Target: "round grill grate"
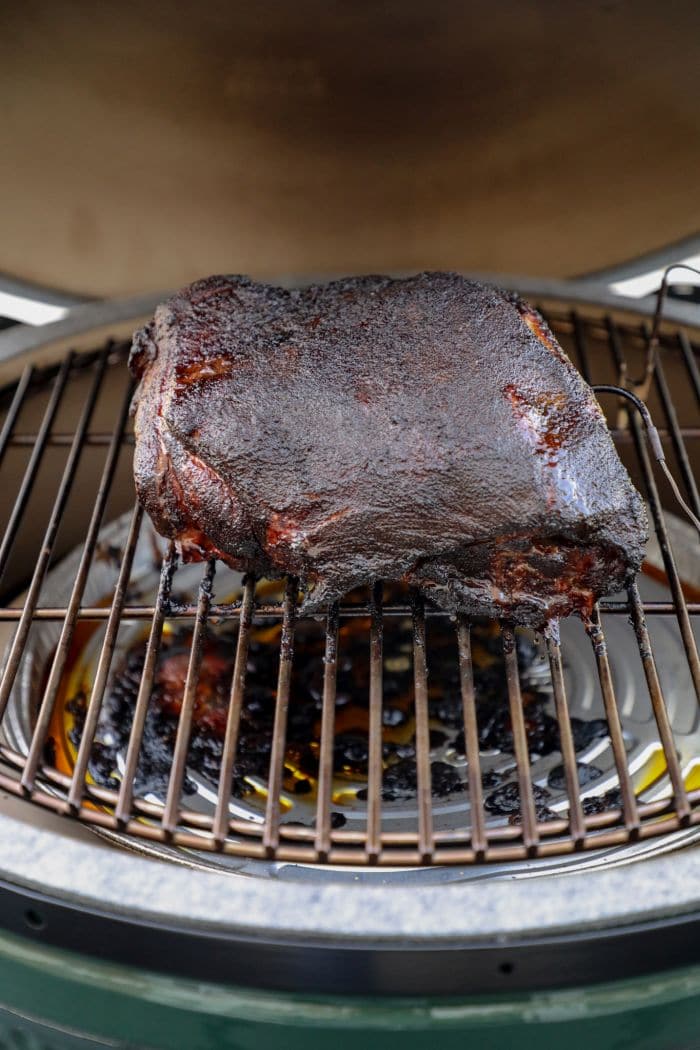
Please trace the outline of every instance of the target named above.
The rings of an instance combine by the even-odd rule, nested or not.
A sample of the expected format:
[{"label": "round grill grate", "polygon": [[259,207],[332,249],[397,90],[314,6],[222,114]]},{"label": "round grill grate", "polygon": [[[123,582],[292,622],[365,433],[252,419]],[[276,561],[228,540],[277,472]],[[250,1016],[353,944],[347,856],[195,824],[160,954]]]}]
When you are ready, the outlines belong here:
[{"label": "round grill grate", "polygon": [[[94,351],[68,354],[48,369],[27,368],[3,393],[0,468],[4,494],[0,570],[5,595],[0,617],[4,655],[0,695],[0,787],[99,828],[156,842],[253,858],[354,865],[466,864],[568,854],[648,838],[700,822],[700,665],[693,622],[700,610],[666,514],[675,497],[647,442],[643,418],[626,398],[600,394],[618,450],[649,506],[660,557],[628,592],[601,602],[588,629],[570,620],[540,639],[505,624],[452,620],[424,604],[419,595],[377,585],[330,608],[322,622],[298,617],[296,581],[278,585],[238,577],[220,565],[183,566],[133,504],[127,343],[109,343]],[[700,506],[694,472],[698,452],[700,387],[695,348],[684,331],[666,332],[661,339],[656,370],[646,398],[683,497],[697,516]],[[555,333],[590,384],[622,384],[643,373],[649,334],[646,326],[557,305],[544,310]]]}]

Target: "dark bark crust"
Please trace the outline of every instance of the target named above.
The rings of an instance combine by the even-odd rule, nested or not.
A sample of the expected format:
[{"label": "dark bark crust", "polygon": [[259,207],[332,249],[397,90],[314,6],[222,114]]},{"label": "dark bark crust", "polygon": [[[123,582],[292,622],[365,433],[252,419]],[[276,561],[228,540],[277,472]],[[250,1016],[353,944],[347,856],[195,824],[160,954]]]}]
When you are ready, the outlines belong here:
[{"label": "dark bark crust", "polygon": [[159,532],[178,541],[184,559],[220,558],[234,567],[268,575],[297,574],[308,588],[308,611],[374,578],[408,581],[443,607],[539,626],[551,617],[588,612],[594,600],[623,586],[641,566],[646,536],[644,507],[617,455],[598,404],[540,316],[517,297],[449,273],[427,273],[403,280],[364,276],[294,291],[255,283],[246,278],[216,276],[194,283],[157,308],[153,321],[135,335],[130,365],[140,382],[135,401],[136,445],[134,468],[137,493]]}]

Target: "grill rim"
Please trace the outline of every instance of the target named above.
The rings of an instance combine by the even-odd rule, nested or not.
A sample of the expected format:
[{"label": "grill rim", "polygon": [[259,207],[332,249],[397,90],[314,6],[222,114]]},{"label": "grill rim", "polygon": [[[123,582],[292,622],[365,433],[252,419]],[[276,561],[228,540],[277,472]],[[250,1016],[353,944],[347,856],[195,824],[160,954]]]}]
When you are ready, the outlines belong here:
[{"label": "grill rim", "polygon": [[[596,918],[587,917],[591,929],[607,922],[619,923],[623,918],[648,921],[698,909],[700,898],[690,890],[697,878],[700,859],[690,852],[630,865],[624,872],[595,872],[548,881],[546,917],[561,923],[561,930],[580,934],[587,925],[586,911],[575,907],[577,896],[595,896]],[[123,322],[133,328],[141,319],[132,312],[134,305],[147,312],[162,296],[149,296],[108,304],[93,304],[79,309],[65,320],[36,330],[12,329],[0,337],[0,362],[20,361],[33,349],[42,347],[63,352],[66,338],[87,334],[93,347],[98,336],[94,326]],[[440,924],[428,935],[445,944],[457,938],[471,942],[479,936],[477,919],[489,914],[488,932],[493,933],[499,928],[493,917],[502,918],[505,913],[497,907],[499,882],[441,886],[433,907]],[[407,891],[397,886],[371,888],[381,896],[381,906],[361,911],[373,937],[404,935],[424,942],[426,937],[424,908],[431,909],[430,887],[411,886]],[[561,282],[540,282],[512,279],[523,294],[559,302],[581,302],[598,309],[614,308],[627,315],[651,315],[654,301],[631,301],[607,294],[603,304],[589,284],[583,289]],[[168,914],[195,923],[203,920],[182,907],[188,903],[188,893],[174,876],[178,868],[162,863],[150,911],[144,898],[144,887],[152,888],[148,876],[136,881],[133,894],[124,894],[125,883],[121,881],[120,902],[128,911],[152,916],[153,906],[161,903],[161,893],[167,884]],[[307,932],[328,932],[325,921],[337,906],[341,921],[333,934],[346,941],[350,924],[355,938],[365,926],[349,923],[340,897],[333,902],[326,895],[295,883],[294,902],[308,925]],[[198,872],[196,877],[227,878],[208,920],[217,925],[222,903],[233,896],[237,913],[248,916],[253,901],[260,901],[259,892],[263,880],[237,879],[236,894],[227,894],[223,887],[230,886],[231,875]],[[80,868],[90,854],[68,863],[63,884],[58,886],[65,901],[78,901],[81,909],[94,905],[94,869],[86,882]],[[544,887],[540,878],[519,883],[528,888],[527,898],[515,907],[516,926],[501,933],[507,938],[528,932],[522,917],[538,914],[533,908]],[[0,817],[0,837],[23,848],[26,856],[36,856],[32,831],[5,817]],[[37,886],[11,850],[0,859],[0,876],[17,885]],[[699,330],[696,310],[693,323],[689,322],[686,304],[672,304],[664,320]],[[398,923],[392,907],[388,930],[381,921],[389,915],[388,904],[396,902],[402,897],[403,922]],[[279,883],[272,883],[266,911],[279,908]],[[86,849],[104,859],[104,851],[80,844],[80,851]],[[415,908],[420,922],[406,924]],[[118,860],[133,865],[135,858],[120,855]],[[645,901],[641,912],[630,905],[634,901]],[[506,900],[514,898],[513,884],[509,882]],[[509,287],[509,279],[498,276],[495,281]],[[590,895],[591,879],[596,878],[596,893]],[[106,899],[103,892],[96,900],[103,907]],[[142,861],[151,873],[153,861]],[[349,887],[335,887],[345,896]],[[179,884],[171,896],[170,882]],[[78,845],[70,843],[69,852],[74,853]],[[362,886],[363,900],[370,888]],[[474,900],[469,890],[480,893]],[[664,890],[673,885],[670,897]],[[606,905],[601,915],[601,897]],[[248,892],[256,882],[254,895]],[[541,918],[537,928],[544,928]]]},{"label": "grill rim", "polygon": [[[16,325],[0,333],[0,367],[9,364],[22,355],[43,348],[62,353],[69,349],[66,341],[71,340],[71,349],[94,349],[95,340],[110,336],[119,337],[129,333],[149,319],[157,305],[173,295],[171,289],[162,292],[138,295],[76,306],[64,319],[41,326]],[[649,318],[653,317],[657,302],[656,295],[632,299],[612,293],[607,284],[587,280],[570,281],[494,273],[464,272],[464,277],[521,293],[524,297],[590,307]],[[697,306],[675,300],[666,300],[663,323],[693,328],[700,336],[700,321]],[[342,275],[307,275],[302,277],[274,276],[259,278],[284,287],[297,287],[343,277]],[[419,271],[388,271],[388,277],[406,277]],[[75,339],[85,335],[90,337],[89,346]],[[0,387],[5,384],[0,371]],[[115,330],[115,325],[124,326]]]},{"label": "grill rim", "polygon": [[[129,965],[145,965],[159,972],[269,990],[352,995],[452,995],[573,987],[675,969],[698,962],[700,902],[681,893],[690,883],[679,875],[682,854],[597,874],[597,892],[592,893],[590,872],[549,880],[545,888],[540,879],[427,887],[311,885],[242,878],[232,883],[230,874],[190,870],[117,852],[105,866],[103,851],[76,841],[55,864],[55,836],[0,815],[0,836],[16,859],[14,879],[0,872],[0,926],[33,940]],[[30,928],[22,916],[29,905],[45,919],[42,929]],[[37,857],[49,862],[43,883],[35,875]],[[634,899],[644,901],[644,906],[629,908]]]}]

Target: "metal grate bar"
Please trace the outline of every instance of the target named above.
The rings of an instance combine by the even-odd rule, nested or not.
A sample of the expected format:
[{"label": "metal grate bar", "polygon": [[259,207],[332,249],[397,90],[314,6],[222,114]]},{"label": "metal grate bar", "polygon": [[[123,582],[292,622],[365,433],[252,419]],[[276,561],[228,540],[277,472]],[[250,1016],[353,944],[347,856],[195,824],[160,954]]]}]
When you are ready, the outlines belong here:
[{"label": "metal grate bar", "polygon": [[584,323],[580,315],[573,310],[570,316],[573,328],[574,342],[577,352],[581,372],[584,378],[589,385],[593,385],[592,376],[588,354],[587,342],[584,327]]},{"label": "metal grate bar", "polygon": [[483,858],[487,845],[479,747],[479,739],[477,722],[471,645],[470,626],[465,616],[458,616],[457,633],[459,660],[459,667],[465,737],[465,746],[470,804],[471,844],[477,858]]},{"label": "metal grate bar", "polygon": [[648,632],[636,583],[631,585],[628,591],[630,602],[632,620],[638,642],[640,656],[643,664],[653,710],[673,790],[676,811],[682,824],[686,823],[690,815],[690,806],[677,754],[676,747],[661,688]]},{"label": "metal grate bar", "polygon": [[[9,554],[13,544],[28,501],[32,491],[37,472],[42,461],[48,435],[60,403],[71,372],[73,354],[69,353],[64,359],[60,370],[53,385],[50,398],[46,407],[36,442],[23,476],[19,491],[16,497],[0,546],[0,583],[4,574]],[[76,436],[74,434],[71,448],[76,446]]]},{"label": "metal grate bar", "polygon": [[140,684],[131,727],[125,762],[125,766],[115,807],[115,817],[118,824],[125,824],[131,814],[136,775],[146,717],[152,691],[156,665],[161,643],[164,623],[172,585],[172,580],[177,564],[177,554],[172,541],[162,564],[157,598],[148,639]]},{"label": "metal grate bar", "polygon": [[212,560],[207,563],[199,589],[197,612],[192,639],[186,680],[180,712],[166,800],[162,820],[162,824],[167,834],[172,835],[179,823],[179,813],[194,710],[203,650],[209,606],[211,602],[213,582],[216,566],[216,561]]},{"label": "metal grate bar", "polygon": [[218,788],[216,809],[213,824],[213,834],[218,847],[222,845],[229,829],[229,805],[245,688],[251,630],[253,623],[253,611],[256,581],[251,575],[245,581],[242,601],[234,667],[227,718]]},{"label": "metal grate bar", "polygon": [[700,372],[694,351],[686,332],[681,329],[678,333],[678,340],[695,394],[697,401],[700,406]]},{"label": "metal grate bar", "polygon": [[[621,345],[618,326],[610,316],[606,316],[605,323],[608,347],[613,361],[617,369],[617,384],[624,389],[629,388],[627,363]],[[626,434],[629,441],[634,439],[629,430],[628,404],[619,401],[616,421],[617,425],[616,430],[622,434]]]},{"label": "metal grate bar", "polygon": [[370,607],[370,673],[369,696],[369,730],[367,828],[367,853],[370,861],[376,862],[380,851],[382,788],[383,771],[382,766],[383,682],[383,586],[381,581],[375,581],[372,588]]},{"label": "metal grate bar", "polygon": [[[101,356],[75,432],[75,438],[66,462],[30,585],[10,650],[0,686],[0,718],[3,715],[16,677],[33,620],[33,615],[53,552],[56,537],[62,517],[75,477],[82,449],[82,436],[89,424],[99,392],[107,361],[107,350]],[[56,389],[64,389],[57,385]]]},{"label": "metal grate bar", "polygon": [[[662,354],[658,351],[655,356],[654,380],[668,425],[671,440],[681,476],[693,511],[696,515],[700,517],[700,497],[690,464],[688,454],[679,424],[676,410],[671,395],[662,360]],[[641,331],[645,337],[650,338],[650,334],[647,326],[643,325]]]},{"label": "metal grate bar", "polygon": [[[2,464],[7,446],[15,442],[13,430],[24,401],[25,395],[32,379],[34,371],[33,366],[26,365],[17,384],[15,391],[0,432],[0,467]],[[32,437],[31,448],[35,445],[38,439],[39,435],[35,433]],[[67,435],[70,439],[68,443],[72,442],[73,434]]]},{"label": "metal grate bar", "polygon": [[[627,428],[617,427],[613,426],[608,428],[613,440],[618,444],[626,444],[632,442],[632,437]],[[700,438],[700,427],[684,425],[678,425],[678,434],[684,439],[696,439]],[[661,427],[657,427],[657,434],[662,441],[668,442],[672,441],[673,436],[667,428]]]},{"label": "metal grate bar", "polygon": [[[144,512],[140,505],[136,505],[133,512],[126,546],[113,599],[87,708],[85,722],[68,795],[68,803],[75,811],[80,807],[85,789],[86,776],[100,712],[121,621],[123,608]],[[28,780],[32,771],[28,760],[25,776]]]},{"label": "metal grate bar", "polygon": [[430,762],[429,715],[428,707],[426,637],[423,596],[413,591],[411,597],[413,624],[413,644],[416,759],[418,816],[418,848],[421,858],[428,862],[434,849],[433,834],[431,775]]},{"label": "metal grate bar", "polygon": [[[240,619],[241,611],[240,602],[226,605],[211,605],[209,623]],[[129,605],[124,607],[122,615],[125,620],[151,620],[156,610],[156,605]],[[655,601],[643,601],[645,614],[661,616],[677,616],[677,608],[673,602]],[[34,620],[46,622],[62,621],[67,613],[66,607],[38,607],[34,612]],[[370,606],[362,603],[353,604],[339,608],[340,620],[365,619],[370,613]],[[599,603],[601,612],[606,615],[629,616],[629,607],[627,601],[603,600]],[[283,606],[275,603],[256,606],[256,619],[265,620],[283,619]],[[76,619],[98,621],[109,619],[109,609],[99,606],[79,608]],[[168,610],[168,618],[175,621],[192,619],[196,614],[196,605],[183,604]],[[397,603],[384,606],[382,614],[389,618],[404,618],[411,615],[411,605]],[[0,622],[13,622],[21,618],[22,609],[14,607],[0,609]],[[426,619],[444,619],[447,615],[443,610],[430,608],[425,610]],[[685,602],[688,613],[695,615],[700,614],[700,602]]]},{"label": "metal grate bar", "polygon": [[613,754],[617,771],[622,801],[622,808],[625,825],[631,835],[635,836],[639,829],[640,823],[638,807],[628,768],[623,732],[611,674],[607,645],[602,625],[599,603],[594,608],[587,630],[590,638],[596,662]]},{"label": "metal grate bar", "polygon": [[[111,432],[91,431],[85,435],[84,443],[85,447],[102,447],[109,446],[111,442]],[[33,447],[37,440],[37,433],[23,432],[12,434],[8,441],[8,446],[18,448]],[[47,447],[62,447],[72,444],[73,436],[72,432],[52,432],[48,437],[46,443]],[[133,446],[135,442],[135,437],[133,433],[125,433],[122,440],[123,446]]]},{"label": "metal grate bar", "polygon": [[[118,415],[87,530],[85,542],[58,643],[43,696],[30,750],[22,779],[22,785],[27,792],[33,789],[34,781],[44,750],[46,737],[77,622],[77,614],[83,595],[99,531],[121,449],[121,438],[128,414],[132,391],[129,386]],[[98,712],[87,711],[86,723],[96,721]],[[68,803],[73,804],[72,795]]]},{"label": "metal grate bar", "polygon": [[559,731],[561,752],[569,803],[569,821],[571,833],[576,847],[580,848],[585,836],[584,816],[581,801],[578,768],[572,732],[564,679],[560,645],[558,639],[559,626],[557,622],[548,629],[546,643],[552,681],[554,702]]},{"label": "metal grate bar", "polygon": [[267,791],[267,799],[263,837],[263,844],[268,856],[272,856],[279,845],[281,792],[282,788],[285,744],[292,671],[298,580],[290,577],[287,582],[285,594],[276,703]]},{"label": "metal grate bar", "polygon": [[520,685],[515,636],[512,626],[504,624],[502,628],[502,641],[505,664],[511,724],[518,777],[518,782],[521,805],[522,833],[525,847],[529,854],[534,854],[537,850],[539,838],[533,788],[530,772],[530,761]]},{"label": "metal grate bar", "polygon": [[700,704],[700,660],[682,586],[671,547],[657,486],[653,474],[646,446],[643,439],[641,425],[634,411],[629,414],[630,423],[634,437],[636,450],[643,473],[656,534],[668,581],[676,609],[676,615],[698,703]]},{"label": "metal grate bar", "polygon": [[331,801],[333,776],[335,704],[336,700],[338,636],[338,603],[333,603],[329,610],[326,623],[326,637],[324,660],[324,678],[322,706],[322,721],[319,751],[319,767],[315,846],[319,860],[327,860],[331,844]]}]

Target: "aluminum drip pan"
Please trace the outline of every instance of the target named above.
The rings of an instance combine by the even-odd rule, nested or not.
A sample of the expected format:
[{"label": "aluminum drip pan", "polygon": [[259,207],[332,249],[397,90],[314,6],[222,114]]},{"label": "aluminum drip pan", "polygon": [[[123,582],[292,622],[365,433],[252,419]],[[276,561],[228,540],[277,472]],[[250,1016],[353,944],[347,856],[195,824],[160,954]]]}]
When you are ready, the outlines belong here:
[{"label": "aluminum drip pan", "polygon": [[[686,846],[700,838],[700,830],[694,827],[654,840],[575,855],[490,865],[486,867],[354,868],[256,860],[139,840],[130,835],[95,829],[109,841],[141,854],[195,868],[275,878],[342,881],[427,883],[530,877],[619,865]],[[645,684],[633,633],[621,617],[613,617],[605,632],[610,650],[615,654],[611,669],[622,721],[628,766],[640,803],[667,798],[672,793],[654,720],[645,696]],[[677,627],[671,617],[657,618],[651,627],[657,665],[684,775],[691,780],[700,764],[700,724]],[[41,693],[60,634],[60,625],[46,621],[34,625],[3,725],[6,742],[20,754],[29,752]],[[571,717],[584,727],[597,726],[604,716],[592,650],[581,623],[573,618],[561,623],[565,683]],[[132,515],[127,513],[101,530],[83,598],[86,606],[103,606],[113,596]],[[146,519],[142,524],[135,552],[128,598],[130,603],[148,605],[155,601],[166,544]],[[617,787],[618,777],[609,736],[603,733],[578,749],[582,800],[599,798]],[[562,760],[557,749],[532,761],[532,782],[544,792],[550,812],[565,815],[569,804],[564,782],[555,775]],[[65,699],[70,696],[71,680],[87,693],[92,688],[106,626],[103,620],[81,647],[67,676]],[[68,600],[82,554],[78,547],[48,574],[44,588],[44,606],[62,607]],[[187,769],[189,808],[211,818],[216,805],[216,784],[191,763]],[[460,792],[432,804],[436,831],[469,825],[469,803]],[[144,621],[125,619],[120,628],[106,693],[134,646],[144,642]],[[367,781],[360,778],[341,784],[343,803],[338,809],[349,829],[366,826],[367,804],[352,794]],[[506,783],[514,777],[514,754],[504,751],[480,756],[484,782]],[[399,831],[416,823],[415,798],[384,803],[383,830]],[[258,794],[229,800],[230,817],[263,823],[266,784],[262,780]],[[195,605],[202,571],[198,564],[179,567],[173,582],[179,604]],[[313,825],[316,802],[284,792],[285,820]],[[554,717],[548,666],[543,655],[524,676],[523,685],[549,692],[548,713]],[[241,576],[223,568],[216,576],[216,600],[230,602],[241,595]],[[666,601],[668,589],[648,576],[639,585],[644,600]],[[465,780],[465,759],[447,745],[439,756]],[[95,740],[110,745],[113,727],[103,714]],[[686,539],[691,550],[692,534],[679,520],[674,526],[677,540]],[[229,627],[215,625],[209,629],[236,646]],[[66,736],[60,744],[69,764],[76,754]],[[146,793],[145,801],[163,804],[165,791]],[[124,771],[125,750],[117,751],[117,776]],[[491,814],[488,827],[505,823],[505,816]],[[273,645],[268,659],[277,659]],[[531,641],[533,632],[522,632]]]}]

